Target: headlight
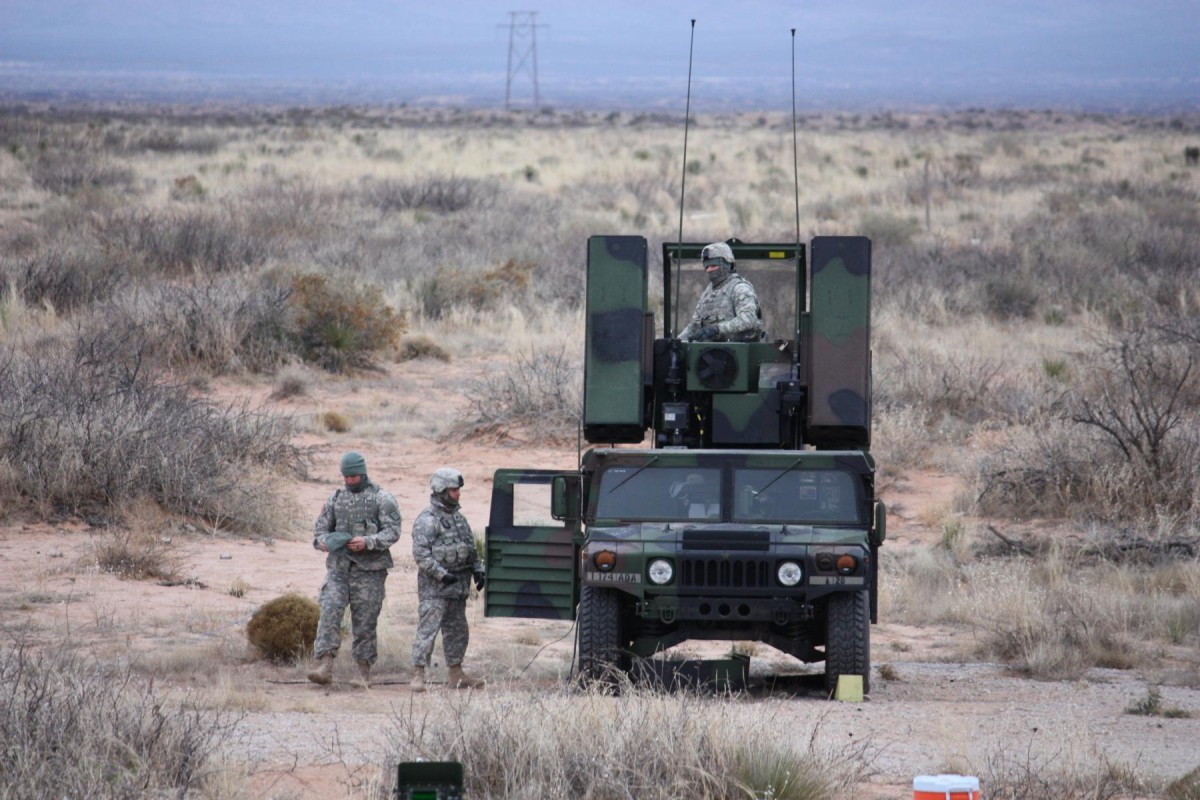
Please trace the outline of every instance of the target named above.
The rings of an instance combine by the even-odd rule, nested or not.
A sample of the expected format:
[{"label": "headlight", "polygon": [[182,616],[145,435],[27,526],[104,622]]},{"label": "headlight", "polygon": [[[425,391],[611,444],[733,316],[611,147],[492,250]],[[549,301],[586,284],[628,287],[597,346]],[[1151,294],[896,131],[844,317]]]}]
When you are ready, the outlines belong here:
[{"label": "headlight", "polygon": [[658,585],[664,585],[670,582],[673,578],[674,569],[670,561],[663,559],[656,559],[650,563],[648,570],[648,576],[651,582]]},{"label": "headlight", "polygon": [[777,569],[777,578],[782,585],[791,587],[797,585],[801,580],[803,576],[803,572],[800,566],[796,562],[788,561],[780,564]]}]

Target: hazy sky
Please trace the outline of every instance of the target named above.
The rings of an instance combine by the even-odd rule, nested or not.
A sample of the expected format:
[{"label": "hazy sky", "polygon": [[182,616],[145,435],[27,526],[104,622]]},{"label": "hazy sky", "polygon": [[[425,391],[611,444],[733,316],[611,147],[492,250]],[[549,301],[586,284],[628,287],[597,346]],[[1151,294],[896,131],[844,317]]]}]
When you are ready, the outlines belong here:
[{"label": "hazy sky", "polygon": [[[790,2],[775,0],[660,2],[653,0],[540,0],[524,5],[462,0],[0,0],[0,90],[30,93],[72,85],[165,94],[280,87],[323,101],[374,99],[392,102],[502,104],[508,70],[510,10],[536,10],[538,76],[543,104],[565,107],[596,104],[680,106],[686,90],[690,19],[696,18],[693,111],[742,105],[787,108],[791,101],[791,33],[795,27],[797,97],[801,107],[862,104],[899,107],[936,103],[963,105],[1060,105],[1089,108],[1195,108],[1200,94],[1200,3],[1190,0],[861,0]],[[532,98],[532,63],[528,60],[512,83],[515,101]],[[529,54],[531,39],[518,38],[516,55]]]}]

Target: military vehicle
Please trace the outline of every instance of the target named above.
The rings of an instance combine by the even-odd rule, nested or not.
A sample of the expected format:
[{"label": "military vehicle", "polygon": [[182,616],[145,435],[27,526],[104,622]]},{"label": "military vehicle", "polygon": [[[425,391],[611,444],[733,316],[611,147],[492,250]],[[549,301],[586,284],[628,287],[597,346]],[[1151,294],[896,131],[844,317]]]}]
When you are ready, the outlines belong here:
[{"label": "military vehicle", "polygon": [[[756,287],[768,333],[764,342],[683,342],[677,337],[681,290],[697,295],[707,281],[697,263],[704,243],[684,242],[662,244],[662,334],[658,339],[649,299],[649,247],[641,236],[594,236],[588,240],[583,436],[590,445],[577,470],[505,469],[496,472],[485,539],[488,573],[484,612],[489,616],[577,620],[578,671],[586,679],[601,679],[690,639],[764,642],[807,663],[825,661],[826,688],[832,691],[841,675],[859,675],[869,691],[869,629],[877,619],[878,551],[885,538],[885,508],[875,496],[870,440],[871,355],[869,338],[871,242],[863,237],[815,237],[809,245],[729,241],[738,268]],[[679,273],[684,264],[697,271],[685,280]]]}]

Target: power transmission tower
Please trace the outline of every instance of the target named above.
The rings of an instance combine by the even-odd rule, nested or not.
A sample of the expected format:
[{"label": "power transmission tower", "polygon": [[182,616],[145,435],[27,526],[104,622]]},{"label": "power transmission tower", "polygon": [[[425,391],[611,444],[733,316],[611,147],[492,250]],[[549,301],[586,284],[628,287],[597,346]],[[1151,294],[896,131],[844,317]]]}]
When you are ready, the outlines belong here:
[{"label": "power transmission tower", "polygon": [[536,29],[545,25],[536,24],[537,11],[510,11],[508,62],[505,101],[505,108],[510,110],[512,101],[512,87],[514,79],[523,71],[531,70],[533,90],[533,104],[535,109],[540,108],[540,96],[538,80]]}]

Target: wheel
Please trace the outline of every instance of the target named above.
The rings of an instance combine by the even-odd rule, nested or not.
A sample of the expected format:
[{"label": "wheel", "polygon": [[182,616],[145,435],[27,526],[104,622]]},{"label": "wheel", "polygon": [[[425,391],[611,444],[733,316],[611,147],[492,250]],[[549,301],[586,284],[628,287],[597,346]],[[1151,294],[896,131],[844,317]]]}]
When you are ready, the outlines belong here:
[{"label": "wheel", "polygon": [[616,590],[604,588],[585,586],[581,588],[578,619],[579,631],[579,675],[585,681],[611,679],[620,668],[620,596]]},{"label": "wheel", "polygon": [[836,690],[839,675],[862,675],[864,694],[869,692],[870,664],[869,643],[870,618],[869,609],[869,593],[865,590],[835,594],[830,597],[827,610],[825,683],[827,692],[831,694]]}]

